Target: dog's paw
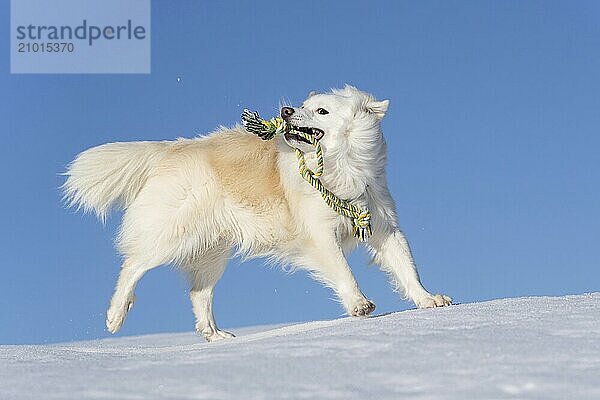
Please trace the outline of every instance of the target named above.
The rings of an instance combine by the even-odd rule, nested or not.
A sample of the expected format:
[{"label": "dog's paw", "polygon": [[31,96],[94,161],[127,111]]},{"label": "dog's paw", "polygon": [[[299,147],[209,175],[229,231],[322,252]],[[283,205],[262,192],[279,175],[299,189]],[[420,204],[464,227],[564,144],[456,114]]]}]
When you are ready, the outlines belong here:
[{"label": "dog's paw", "polygon": [[107,328],[110,333],[115,334],[122,326],[124,322],[126,314],[132,307],[135,300],[135,296],[132,297],[122,302],[111,302],[111,306],[107,312],[106,323]]},{"label": "dog's paw", "polygon": [[350,309],[350,315],[355,316],[367,316],[372,313],[375,309],[376,308],[375,304],[371,302],[372,301],[366,299],[362,299],[354,305],[355,306]]},{"label": "dog's paw", "polygon": [[203,335],[208,342],[218,341],[219,340],[233,338],[235,337],[235,335],[229,332],[217,329],[216,328],[214,329],[210,327],[207,327],[202,330],[197,332]]},{"label": "dog's paw", "polygon": [[448,306],[452,304],[452,299],[448,296],[442,294],[438,294],[434,295],[429,294],[427,295],[415,300],[415,303],[418,308],[431,308]]}]

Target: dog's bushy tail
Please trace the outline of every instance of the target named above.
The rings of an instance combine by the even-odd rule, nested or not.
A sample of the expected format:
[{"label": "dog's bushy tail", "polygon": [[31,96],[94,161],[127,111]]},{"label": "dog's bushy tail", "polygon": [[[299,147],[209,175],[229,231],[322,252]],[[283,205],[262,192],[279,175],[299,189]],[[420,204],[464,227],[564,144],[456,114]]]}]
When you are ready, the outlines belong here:
[{"label": "dog's bushy tail", "polygon": [[145,183],[151,171],[165,154],[166,142],[116,142],[91,148],[79,154],[69,166],[65,174],[68,178],[62,188],[65,201],[69,207],[74,206],[87,212],[94,211],[103,222],[112,209],[117,206],[125,208],[133,201]]}]

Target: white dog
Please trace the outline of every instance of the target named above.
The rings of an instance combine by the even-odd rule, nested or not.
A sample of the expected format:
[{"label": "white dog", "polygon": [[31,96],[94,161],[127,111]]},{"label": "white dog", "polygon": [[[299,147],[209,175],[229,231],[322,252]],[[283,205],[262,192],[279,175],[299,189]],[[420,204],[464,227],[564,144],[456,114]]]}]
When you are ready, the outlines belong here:
[{"label": "white dog", "polygon": [[[70,204],[94,211],[103,221],[113,206],[121,206],[125,211],[118,238],[118,246],[124,261],[105,321],[111,333],[118,331],[134,301],[134,287],[146,271],[163,264],[175,264],[188,275],[191,286],[190,295],[196,319],[196,330],[210,341],[234,336],[217,328],[212,311],[213,290],[233,252],[248,257],[262,257],[309,270],[315,278],[332,288],[349,314],[355,316],[369,315],[376,306],[362,294],[343,254],[360,244],[353,235],[351,220],[338,214],[325,204],[320,194],[300,176],[294,147],[305,151],[308,165],[315,166],[314,148],[291,133],[265,142],[239,125],[230,129],[221,128],[205,137],[158,142],[111,143],[92,148],[79,154],[68,169],[64,192]],[[285,120],[295,126],[308,128],[320,138],[324,156],[323,184],[340,198],[351,200],[371,212],[372,235],[366,243],[376,263],[390,276],[392,285],[421,308],[451,305],[451,299],[444,295],[432,295],[421,284],[406,238],[398,228],[394,203],[386,183],[386,145],[379,125],[390,104],[350,86],[342,89],[323,94],[311,93],[300,108],[283,107],[281,113]]]}]

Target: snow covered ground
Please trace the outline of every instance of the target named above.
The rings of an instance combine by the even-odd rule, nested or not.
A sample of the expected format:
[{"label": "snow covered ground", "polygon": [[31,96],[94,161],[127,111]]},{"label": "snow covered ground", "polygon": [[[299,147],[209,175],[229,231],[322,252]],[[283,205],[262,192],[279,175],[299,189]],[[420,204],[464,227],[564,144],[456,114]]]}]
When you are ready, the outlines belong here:
[{"label": "snow covered ground", "polygon": [[208,344],[194,334],[167,334],[52,345],[0,346],[0,399],[7,399],[290,399],[513,399],[600,399],[600,293],[573,296],[504,299],[431,310],[413,310],[363,319],[348,318],[307,323],[271,329],[240,330],[236,339]]}]

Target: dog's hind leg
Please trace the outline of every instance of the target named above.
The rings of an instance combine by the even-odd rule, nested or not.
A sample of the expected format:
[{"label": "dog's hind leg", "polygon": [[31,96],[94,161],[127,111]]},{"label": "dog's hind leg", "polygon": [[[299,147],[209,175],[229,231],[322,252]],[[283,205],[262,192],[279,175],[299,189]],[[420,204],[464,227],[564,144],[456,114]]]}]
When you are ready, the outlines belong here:
[{"label": "dog's hind leg", "polygon": [[134,292],[136,284],[147,271],[157,266],[137,263],[130,259],[126,259],[122,266],[114,293],[111,300],[109,308],[107,312],[106,325],[109,331],[114,334],[121,328],[127,313],[131,308],[135,299]]},{"label": "dog's hind leg", "polygon": [[225,246],[218,246],[205,252],[201,258],[189,263],[184,267],[191,285],[190,296],[191,301],[196,320],[196,330],[198,334],[202,334],[209,342],[226,338],[231,338],[235,336],[228,332],[218,329],[212,311],[213,293],[214,287],[224,272],[229,256],[229,249]]}]

